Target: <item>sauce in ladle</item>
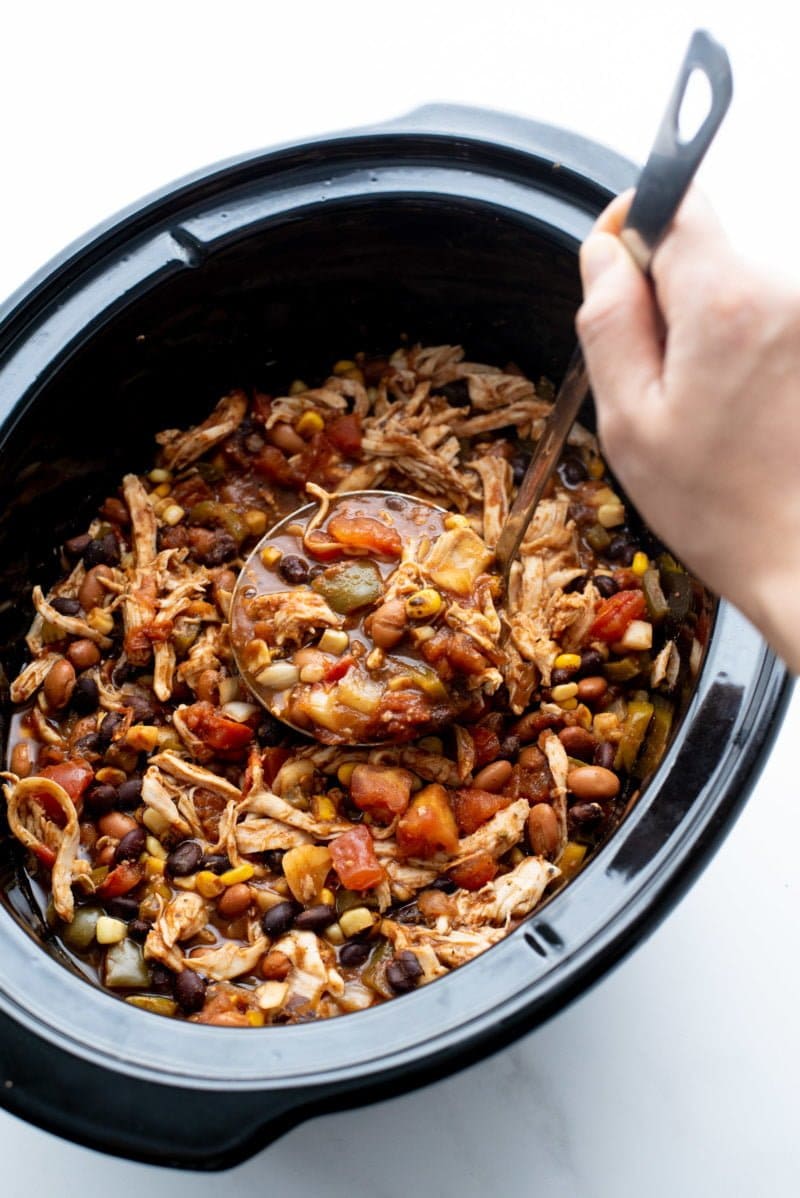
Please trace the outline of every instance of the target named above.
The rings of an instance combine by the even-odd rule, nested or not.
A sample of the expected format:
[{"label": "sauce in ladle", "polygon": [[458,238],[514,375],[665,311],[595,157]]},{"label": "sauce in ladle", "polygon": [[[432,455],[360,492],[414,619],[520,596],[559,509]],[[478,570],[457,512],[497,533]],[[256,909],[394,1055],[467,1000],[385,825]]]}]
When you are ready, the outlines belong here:
[{"label": "sauce in ladle", "polygon": [[324,504],[310,504],[281,521],[260,541],[243,568],[233,596],[231,612],[232,644],[241,674],[254,695],[277,718],[324,743],[369,744],[406,741],[443,727],[462,717],[477,719],[482,709],[481,688],[491,664],[458,629],[480,609],[484,594],[497,594],[499,579],[487,572],[494,556],[464,517],[451,515],[427,500],[389,492],[361,491],[328,497],[317,490]]}]

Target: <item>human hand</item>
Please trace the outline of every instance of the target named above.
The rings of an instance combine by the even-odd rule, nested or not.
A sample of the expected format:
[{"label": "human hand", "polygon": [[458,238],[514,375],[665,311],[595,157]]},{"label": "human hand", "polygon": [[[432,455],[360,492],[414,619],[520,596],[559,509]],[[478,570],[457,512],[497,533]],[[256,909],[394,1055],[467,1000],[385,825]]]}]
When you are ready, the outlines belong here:
[{"label": "human hand", "polygon": [[582,247],[580,259],[585,299],[576,319],[597,407],[599,437],[610,464],[649,525],[709,586],[736,604],[761,630],[794,671],[800,670],[800,289],[766,274],[737,257],[704,199],[691,191],[651,263],[652,282],[643,276],[618,238],[633,193],[622,194],[606,209]]}]

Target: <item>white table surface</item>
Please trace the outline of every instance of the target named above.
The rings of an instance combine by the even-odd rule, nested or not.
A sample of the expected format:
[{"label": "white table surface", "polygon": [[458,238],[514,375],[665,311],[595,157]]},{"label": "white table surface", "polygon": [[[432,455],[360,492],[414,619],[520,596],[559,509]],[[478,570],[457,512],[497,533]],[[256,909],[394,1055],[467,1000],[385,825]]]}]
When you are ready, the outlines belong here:
[{"label": "white table surface", "polygon": [[[796,49],[800,20],[785,2],[648,3],[511,0],[303,3],[45,3],[30,1],[4,13],[0,83],[4,180],[0,211],[0,296],[6,295],[71,239],[138,196],[198,166],[258,146],[394,116],[432,99],[484,104],[574,128],[641,161],[647,150],[690,32],[704,24],[728,46],[737,84],[734,106],[700,176],[732,235],[745,251],[798,277],[796,168],[798,100]],[[223,1178],[168,1171],[113,1159],[57,1140],[0,1111],[2,1190],[11,1198],[31,1193],[102,1198],[252,1195],[404,1198],[408,1195],[544,1194],[598,1198],[671,1198],[675,1195],[796,1195],[800,1188],[795,1079],[800,1071],[797,850],[800,833],[800,703],[795,699],[765,771],[741,819],[698,883],[651,939],[594,989],[545,1026],[486,1062],[419,1092],[357,1111],[331,1114],[302,1126]]]}]

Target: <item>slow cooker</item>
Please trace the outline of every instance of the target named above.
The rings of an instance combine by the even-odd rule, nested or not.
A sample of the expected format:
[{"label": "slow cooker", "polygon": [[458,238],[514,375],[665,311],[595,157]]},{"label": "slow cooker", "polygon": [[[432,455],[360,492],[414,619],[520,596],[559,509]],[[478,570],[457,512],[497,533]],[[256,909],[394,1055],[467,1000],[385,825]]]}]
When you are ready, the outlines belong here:
[{"label": "slow cooker", "polygon": [[[208,168],[137,204],[75,244],[31,280],[0,312],[0,658],[9,677],[19,665],[32,581],[57,575],[56,546],[84,525],[95,505],[123,472],[148,463],[155,430],[196,422],[226,390],[299,371],[310,378],[346,350],[392,350],[400,339],[462,343],[473,360],[515,361],[529,374],[560,379],[574,341],[574,315],[580,299],[576,249],[607,200],[637,178],[634,165],[600,145],[551,126],[469,108],[433,106],[399,121],[245,156]],[[532,1029],[588,987],[654,928],[699,872],[730,828],[767,754],[787,702],[790,679],[759,636],[731,606],[719,602],[701,675],[665,759],[623,825],[574,882],[489,952],[434,984],[363,1013],[292,1027],[241,1031],[166,1020],[122,1003],[85,980],[62,958],[8,849],[0,843],[5,899],[0,911],[0,1100],[8,1110],[59,1135],[131,1159],[198,1169],[230,1166],[313,1114],[398,1094],[470,1063]]]}]

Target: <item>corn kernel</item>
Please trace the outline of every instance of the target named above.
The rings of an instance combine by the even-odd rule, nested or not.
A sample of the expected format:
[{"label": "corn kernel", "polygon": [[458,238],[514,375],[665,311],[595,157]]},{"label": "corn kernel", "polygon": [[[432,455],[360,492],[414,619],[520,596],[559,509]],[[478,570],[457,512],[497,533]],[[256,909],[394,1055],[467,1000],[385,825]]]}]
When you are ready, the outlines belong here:
[{"label": "corn kernel", "polygon": [[264,566],[269,568],[277,564],[280,560],[282,556],[282,551],[274,546],[266,546],[261,550],[259,555],[261,561]]},{"label": "corn kernel", "polygon": [[382,649],[377,646],[370,651],[365,660],[365,665],[368,670],[376,670],[382,668],[385,662],[385,655]]},{"label": "corn kernel", "polygon": [[105,766],[96,772],[96,781],[116,787],[119,786],[127,780],[127,776],[122,770],[109,766]]},{"label": "corn kernel", "polygon": [[606,529],[615,527],[624,523],[625,519],[625,509],[622,503],[611,503],[601,504],[597,510],[597,518],[599,523]]},{"label": "corn kernel", "polygon": [[587,465],[587,470],[590,478],[597,481],[602,478],[605,472],[605,464],[602,458],[598,456],[593,458]]},{"label": "corn kernel", "polygon": [[266,642],[259,638],[254,638],[243,648],[242,659],[244,667],[253,674],[257,674],[270,665],[272,660],[272,654]]},{"label": "corn kernel", "polygon": [[144,825],[154,836],[160,837],[166,834],[169,830],[169,824],[165,817],[152,808],[147,808],[141,817]]},{"label": "corn kernel", "polygon": [[[170,900],[173,896],[169,886],[166,882],[154,882],[151,883],[153,895],[156,895],[166,902]],[[157,918],[157,910],[153,917]]]},{"label": "corn kernel", "polygon": [[642,551],[638,551],[634,555],[631,567],[633,573],[640,577],[644,575],[650,565],[648,555]]},{"label": "corn kernel", "polygon": [[254,866],[249,863],[245,863],[237,867],[230,869],[219,875],[219,879],[225,887],[233,885],[242,882],[248,882],[254,875]]},{"label": "corn kernel", "polygon": [[373,925],[374,919],[373,913],[363,906],[349,909],[342,914],[339,919],[339,925],[346,938],[352,937]]},{"label": "corn kernel", "polygon": [[168,855],[167,851],[158,839],[151,835],[146,836],[146,848],[148,853],[152,856],[165,861]]},{"label": "corn kernel", "polygon": [[427,619],[437,614],[443,606],[443,598],[435,588],[427,587],[419,590],[412,594],[406,601],[405,608],[409,617],[417,619]]},{"label": "corn kernel", "polygon": [[335,896],[332,890],[327,887],[324,887],[320,892],[319,899],[319,903],[332,906],[335,905]]},{"label": "corn kernel", "polygon": [[563,880],[568,880],[575,875],[582,866],[587,850],[586,846],[569,840],[557,861]]},{"label": "corn kernel", "polygon": [[551,690],[551,696],[553,700],[558,703],[574,698],[578,692],[578,687],[576,683],[571,682],[555,686]]},{"label": "corn kernel", "polygon": [[290,385],[288,393],[291,397],[302,393],[308,390],[308,385],[301,379],[295,379]]},{"label": "corn kernel", "polygon": [[138,1008],[155,1014],[167,1016],[174,1016],[179,1008],[177,1002],[164,996],[144,995],[130,995],[125,998],[126,1002]]},{"label": "corn kernel", "polygon": [[450,530],[470,527],[470,522],[466,516],[459,514],[449,514],[443,519],[444,527],[448,530]]},{"label": "corn kernel", "polygon": [[512,866],[516,866],[522,863],[526,859],[525,855],[519,846],[515,846],[509,854],[509,861]]},{"label": "corn kernel", "polygon": [[152,483],[157,484],[168,482],[172,479],[172,475],[170,471],[162,468],[155,468],[148,473],[148,478]]},{"label": "corn kernel", "polygon": [[[312,801],[312,810],[316,819],[324,821],[334,820],[337,814],[337,810],[335,805],[331,799],[326,795],[317,795]],[[329,900],[323,898],[322,902],[328,902]]]},{"label": "corn kernel", "polygon": [[100,944],[108,945],[118,943],[124,939],[127,933],[127,925],[124,921],[103,915],[99,917],[96,924],[95,933],[96,940]]},{"label": "corn kernel", "polygon": [[585,704],[579,703],[575,709],[575,715],[576,723],[587,731],[592,729],[592,712]]},{"label": "corn kernel", "polygon": [[104,635],[110,634],[114,627],[114,619],[112,613],[100,607],[94,607],[89,612],[86,618],[86,621],[92,629]]},{"label": "corn kernel", "polygon": [[265,513],[259,509],[255,508],[245,510],[243,517],[244,521],[247,526],[250,533],[255,536],[261,536],[265,533],[267,526],[267,518]]},{"label": "corn kernel", "polygon": [[294,426],[295,431],[301,436],[311,436],[322,431],[324,427],[324,421],[318,412],[310,409],[304,412]]},{"label": "corn kernel", "polygon": [[185,512],[181,506],[175,503],[171,503],[161,514],[161,520],[167,525],[171,527],[177,525],[183,519]]},{"label": "corn kernel", "polygon": [[170,495],[172,489],[170,483],[164,482],[155,487],[152,494],[160,498],[164,498]]},{"label": "corn kernel", "polygon": [[600,735],[607,738],[612,733],[616,731],[619,727],[619,720],[616,714],[612,712],[605,712],[603,713],[598,713],[594,716],[593,723],[594,730]]},{"label": "corn kernel", "polygon": [[577,709],[577,699],[573,698],[561,700],[558,705],[565,711],[572,711]]},{"label": "corn kernel", "polygon": [[581,663],[581,659],[579,655],[571,653],[561,653],[555,660],[554,664],[555,668],[564,669],[576,669],[580,667]]},{"label": "corn kernel", "polygon": [[338,377],[343,377],[353,379],[362,383],[364,382],[364,377],[363,373],[358,366],[355,361],[343,359],[336,362],[333,368],[333,374]]},{"label": "corn kernel", "polygon": [[149,878],[163,876],[165,872],[165,860],[155,855],[146,856],[144,863],[145,875]]},{"label": "corn kernel", "polygon": [[225,888],[225,884],[221,880],[219,876],[208,870],[199,871],[195,876],[195,887],[197,891],[202,897],[211,899],[216,897],[222,893]]},{"label": "corn kernel", "polygon": [[325,630],[319,642],[318,647],[322,652],[331,653],[338,656],[342,654],[349,644],[349,638],[347,632],[329,628]]},{"label": "corn kernel", "polygon": [[351,781],[354,770],[359,763],[355,761],[342,763],[338,768],[337,773],[337,778],[341,785],[345,786],[349,786]]},{"label": "corn kernel", "polygon": [[160,742],[160,729],[154,725],[136,724],[130,727],[125,737],[125,743],[138,752],[151,752]]},{"label": "corn kernel", "polygon": [[196,878],[193,874],[192,876],[178,877],[174,877],[171,879],[173,887],[186,891],[196,891]]},{"label": "corn kernel", "polygon": [[265,1017],[262,1011],[251,1010],[247,1012],[246,1018],[249,1025],[255,1027],[263,1027],[265,1024]]},{"label": "corn kernel", "polygon": [[344,943],[345,937],[340,925],[338,922],[334,922],[323,930],[323,936],[327,941],[335,946],[339,946]]}]

